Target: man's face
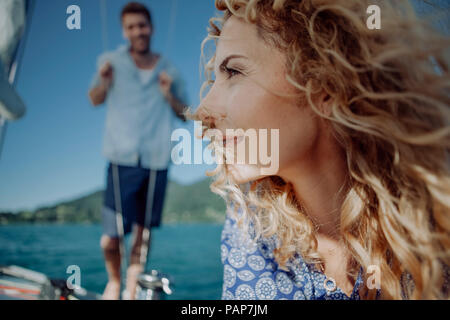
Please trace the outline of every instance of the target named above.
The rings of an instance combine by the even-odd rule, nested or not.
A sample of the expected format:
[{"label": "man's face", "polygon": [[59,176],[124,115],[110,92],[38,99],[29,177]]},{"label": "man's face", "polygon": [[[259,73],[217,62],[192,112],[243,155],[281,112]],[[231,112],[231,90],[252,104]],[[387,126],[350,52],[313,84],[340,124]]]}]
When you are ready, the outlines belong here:
[{"label": "man's face", "polygon": [[147,18],[144,14],[136,13],[128,13],[123,16],[122,22],[124,37],[129,40],[132,50],[139,53],[145,53],[149,50],[150,40],[152,33],[152,28]]}]

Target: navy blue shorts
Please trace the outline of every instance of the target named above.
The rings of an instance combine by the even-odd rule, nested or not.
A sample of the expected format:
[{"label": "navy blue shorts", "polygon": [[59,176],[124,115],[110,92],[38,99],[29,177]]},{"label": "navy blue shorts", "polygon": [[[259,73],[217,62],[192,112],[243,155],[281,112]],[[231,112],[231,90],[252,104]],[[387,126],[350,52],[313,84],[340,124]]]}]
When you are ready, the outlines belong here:
[{"label": "navy blue shorts", "polygon": [[[149,193],[149,185],[151,170],[139,167],[118,166],[118,171],[122,210],[124,231],[125,235],[131,232],[134,224],[145,226],[145,221],[146,207],[150,216],[147,221],[151,220],[150,227],[160,227],[167,182],[167,170],[153,171],[151,172],[156,176],[156,180],[153,196],[153,203],[152,210],[147,207],[147,203],[151,196]],[[102,213],[104,235],[114,238],[118,237],[116,218],[116,207],[115,194],[113,180],[113,166],[109,163],[107,171],[107,180]]]}]

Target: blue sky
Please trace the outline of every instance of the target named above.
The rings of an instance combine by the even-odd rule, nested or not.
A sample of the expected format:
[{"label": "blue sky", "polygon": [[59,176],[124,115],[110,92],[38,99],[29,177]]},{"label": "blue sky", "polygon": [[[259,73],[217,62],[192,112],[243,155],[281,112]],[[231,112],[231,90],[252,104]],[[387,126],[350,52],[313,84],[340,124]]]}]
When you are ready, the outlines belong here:
[{"label": "blue sky", "polygon": [[[105,178],[106,160],[101,154],[105,109],[95,109],[90,106],[87,96],[88,87],[96,68],[96,58],[103,50],[99,0],[38,0],[36,4],[34,15],[19,76],[17,89],[27,104],[27,115],[18,122],[9,123],[0,163],[0,211],[11,210],[32,209],[38,206],[49,205],[103,188]],[[199,102],[200,77],[199,73],[200,45],[205,36],[209,18],[216,14],[213,0],[142,0],[152,11],[156,34],[152,41],[153,49],[169,58],[180,71],[186,81],[191,105],[196,107]],[[111,50],[126,42],[122,36],[119,16],[120,10],[127,0],[108,0],[108,43]],[[186,184],[194,182],[205,177],[206,166],[172,166],[170,175],[173,180]],[[66,8],[73,3],[81,8],[82,30],[69,31],[66,27]]]}]

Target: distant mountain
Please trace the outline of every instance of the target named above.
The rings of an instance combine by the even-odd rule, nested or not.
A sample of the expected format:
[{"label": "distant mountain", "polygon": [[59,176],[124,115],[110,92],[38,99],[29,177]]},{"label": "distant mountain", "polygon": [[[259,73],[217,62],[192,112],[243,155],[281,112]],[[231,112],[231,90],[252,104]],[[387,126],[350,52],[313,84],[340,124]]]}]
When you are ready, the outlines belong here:
[{"label": "distant mountain", "polygon": [[[225,218],[225,205],[223,200],[218,196],[212,193],[209,188],[211,180],[207,179],[192,185],[184,186],[171,181],[168,184],[163,214],[163,223],[223,223]],[[9,212],[0,213],[0,225],[23,223],[56,223],[60,224],[69,223],[101,223],[101,210],[103,199],[103,191],[99,191],[89,195],[53,206],[40,208],[34,211],[24,211],[15,213]]]}]

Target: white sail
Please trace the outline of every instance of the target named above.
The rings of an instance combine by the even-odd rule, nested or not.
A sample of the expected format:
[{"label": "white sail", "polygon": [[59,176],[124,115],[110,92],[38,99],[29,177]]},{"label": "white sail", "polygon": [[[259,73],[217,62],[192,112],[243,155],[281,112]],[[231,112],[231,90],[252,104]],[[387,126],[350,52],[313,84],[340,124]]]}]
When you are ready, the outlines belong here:
[{"label": "white sail", "polygon": [[17,48],[24,30],[26,18],[25,7],[25,0],[1,0],[0,3],[0,56],[6,69],[10,68],[13,58],[13,56]]}]

